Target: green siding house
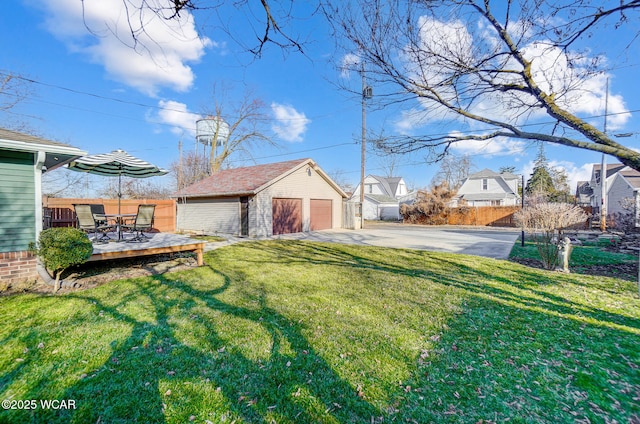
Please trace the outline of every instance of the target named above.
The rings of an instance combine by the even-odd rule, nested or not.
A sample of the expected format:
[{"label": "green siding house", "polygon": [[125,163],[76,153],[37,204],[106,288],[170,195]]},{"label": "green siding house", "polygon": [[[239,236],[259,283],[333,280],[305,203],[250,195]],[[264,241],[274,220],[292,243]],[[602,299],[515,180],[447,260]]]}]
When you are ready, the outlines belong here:
[{"label": "green siding house", "polygon": [[17,282],[37,278],[36,261],[28,252],[29,244],[35,241],[42,228],[42,203],[41,180],[42,173],[57,168],[87,153],[74,147],[25,134],[0,128],[0,287]]}]

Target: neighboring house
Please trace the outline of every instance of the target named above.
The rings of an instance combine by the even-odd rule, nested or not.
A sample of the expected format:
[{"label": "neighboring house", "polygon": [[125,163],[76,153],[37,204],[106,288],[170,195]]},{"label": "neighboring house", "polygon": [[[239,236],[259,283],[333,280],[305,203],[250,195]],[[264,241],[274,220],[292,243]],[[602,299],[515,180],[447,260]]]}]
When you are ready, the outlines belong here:
[{"label": "neighboring house", "polygon": [[[401,203],[411,203],[415,200],[416,192],[409,192],[403,177],[385,177],[372,175],[368,175],[364,181],[364,200],[363,211],[365,220],[396,220],[400,219],[400,215],[399,211]],[[360,183],[351,195],[350,202],[360,202]]]},{"label": "neighboring house", "polygon": [[[592,169],[591,178],[589,182],[589,185],[593,192],[591,198],[591,205],[593,208],[593,213],[597,216],[600,212],[600,208],[602,204],[602,194],[600,180],[602,165],[600,164],[593,164]],[[620,163],[614,163],[612,164],[606,164],[606,190],[608,194],[609,189],[608,189],[616,174],[627,167]]]},{"label": "neighboring house", "polygon": [[311,159],[300,159],[290,161],[225,170],[221,171],[178,192],[171,197],[177,197],[177,231],[194,231],[212,234],[219,233],[255,237],[270,236],[276,234],[302,232],[342,227],[343,211],[343,201],[347,196],[337,184]]},{"label": "neighboring house", "polygon": [[498,173],[488,169],[485,169],[481,171],[468,176],[463,182],[458,191],[453,203],[457,205],[480,206],[515,206],[519,204],[520,197],[518,191],[520,177],[510,173]]},{"label": "neighboring house", "polygon": [[591,206],[591,199],[594,193],[593,189],[590,185],[589,181],[578,181],[577,183],[575,196],[576,200],[576,204],[580,206]]},{"label": "neighboring house", "polygon": [[640,203],[640,198],[639,194],[640,188],[640,172],[628,167],[626,167],[612,175],[612,180],[608,183],[607,196],[607,213],[612,215],[618,213],[625,214],[631,212],[635,218],[636,226],[638,226],[639,219]]},{"label": "neighboring house", "polygon": [[36,260],[28,251],[29,244],[36,241],[43,225],[41,179],[42,173],[55,169],[87,153],[72,146],[0,128],[0,201],[0,282],[7,284],[16,283],[37,278]]}]

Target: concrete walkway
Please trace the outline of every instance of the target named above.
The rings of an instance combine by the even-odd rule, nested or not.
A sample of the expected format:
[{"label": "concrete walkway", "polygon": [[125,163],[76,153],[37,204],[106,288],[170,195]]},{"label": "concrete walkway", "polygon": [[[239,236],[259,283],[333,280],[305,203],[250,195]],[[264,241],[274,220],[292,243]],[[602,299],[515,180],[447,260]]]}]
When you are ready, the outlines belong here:
[{"label": "concrete walkway", "polygon": [[[520,234],[519,230],[484,227],[427,226],[390,223],[371,223],[366,225],[364,230],[348,230],[340,229],[280,235],[269,238],[272,239],[315,241],[397,248],[403,248],[466,254],[501,259],[507,258],[515,242]],[[257,239],[229,237],[227,241],[216,243],[208,243],[205,247],[205,251],[239,242],[256,240]]]}]

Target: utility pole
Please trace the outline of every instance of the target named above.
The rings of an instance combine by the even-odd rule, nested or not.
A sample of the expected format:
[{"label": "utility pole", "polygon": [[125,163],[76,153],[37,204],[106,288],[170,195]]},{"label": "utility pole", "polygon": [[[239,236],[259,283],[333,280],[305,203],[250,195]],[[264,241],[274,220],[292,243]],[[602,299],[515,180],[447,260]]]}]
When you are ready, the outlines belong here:
[{"label": "utility pole", "polygon": [[[522,211],[524,211],[525,203],[525,197],[524,199],[525,193],[525,185],[524,172],[521,177],[522,178],[521,195],[521,207]],[[524,225],[521,230],[521,247],[525,247],[525,234]]]},{"label": "utility pole", "polygon": [[362,88],[362,122],[361,159],[361,167],[360,190],[360,207],[361,229],[364,229],[364,188],[365,172],[366,150],[366,100],[372,98],[372,88],[366,85],[365,68],[364,61],[361,64]]},{"label": "utility pole", "polygon": [[[600,184],[601,194],[601,209],[600,230],[605,233],[607,229],[606,217],[607,219],[607,204],[606,181],[607,177],[606,162],[606,158],[605,153],[602,153],[601,166]],[[609,80],[607,77],[606,85],[605,102],[604,125],[603,132],[607,135],[607,123],[608,107],[609,85]]]}]

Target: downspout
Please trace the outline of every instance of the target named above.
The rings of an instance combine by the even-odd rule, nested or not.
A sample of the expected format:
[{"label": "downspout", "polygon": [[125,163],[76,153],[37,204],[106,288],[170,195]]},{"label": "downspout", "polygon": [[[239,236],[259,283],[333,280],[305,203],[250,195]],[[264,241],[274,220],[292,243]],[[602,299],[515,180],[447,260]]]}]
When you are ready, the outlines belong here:
[{"label": "downspout", "polygon": [[44,165],[46,157],[46,153],[42,151],[35,152],[34,176],[35,188],[35,241],[39,240],[39,235],[43,228],[43,218],[42,195],[42,178],[43,168],[46,172]]}]

